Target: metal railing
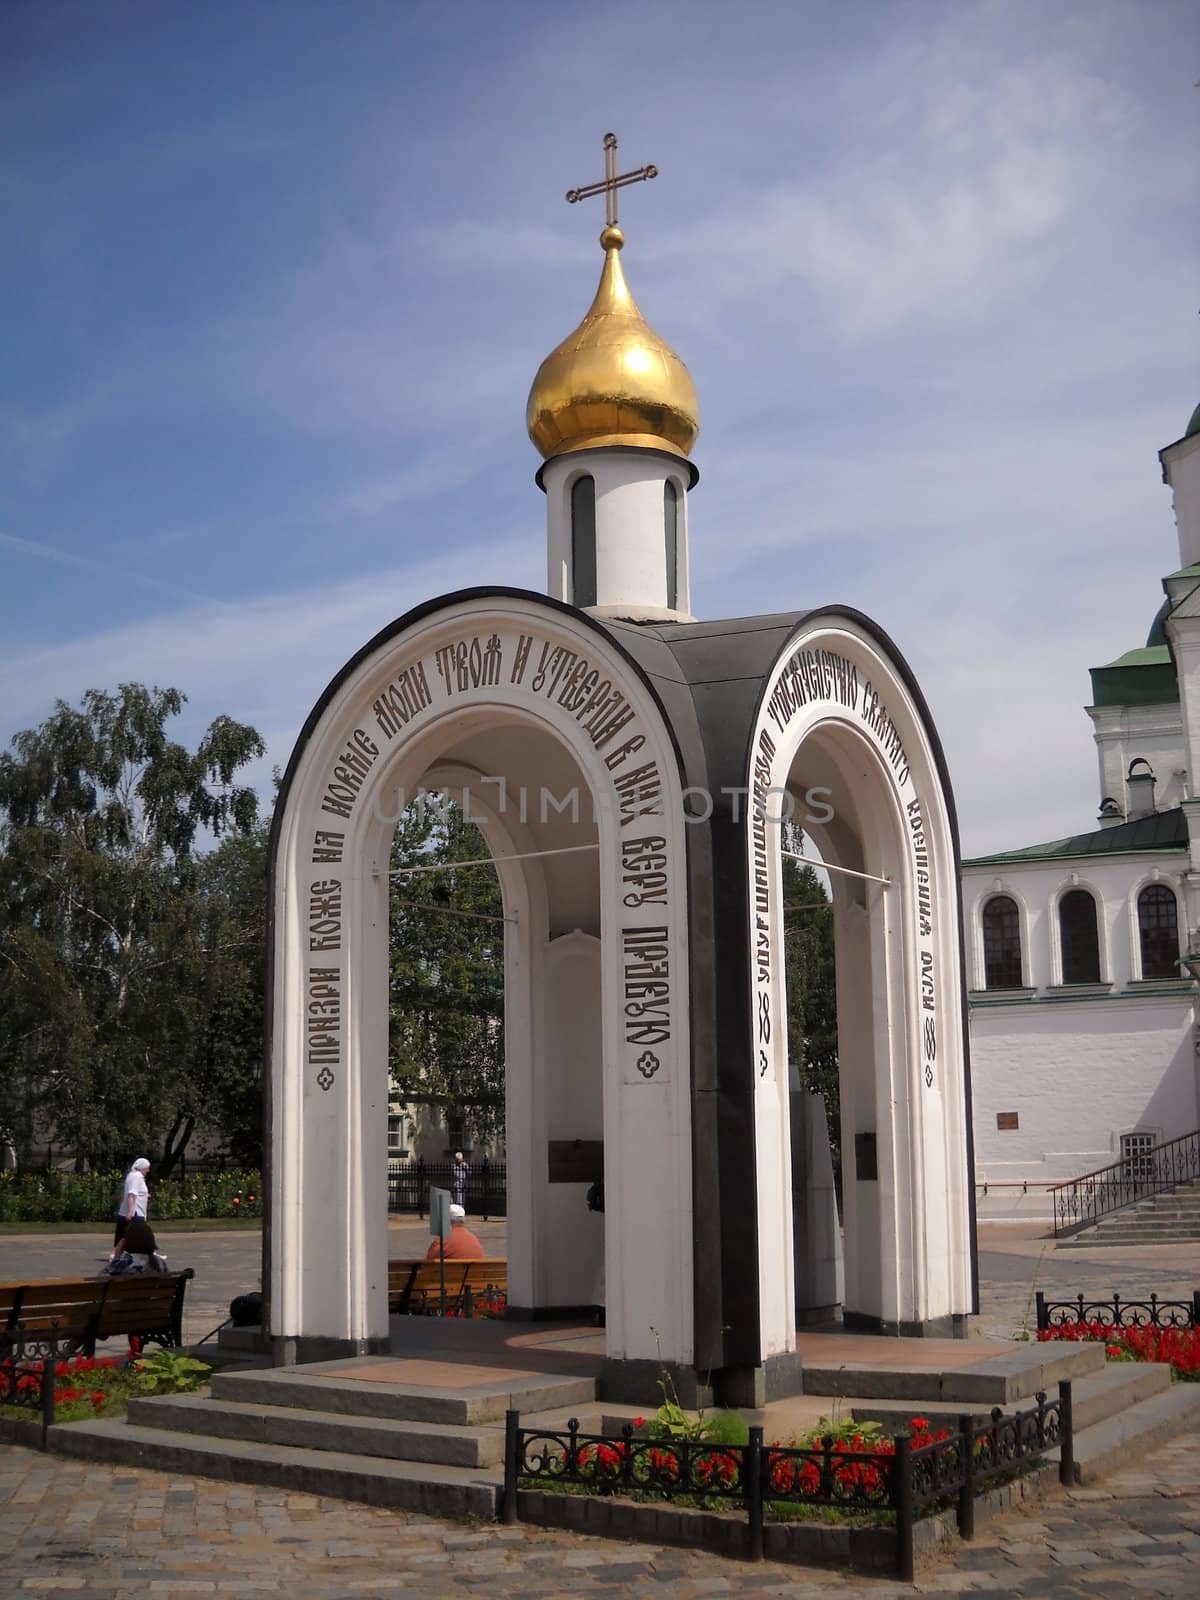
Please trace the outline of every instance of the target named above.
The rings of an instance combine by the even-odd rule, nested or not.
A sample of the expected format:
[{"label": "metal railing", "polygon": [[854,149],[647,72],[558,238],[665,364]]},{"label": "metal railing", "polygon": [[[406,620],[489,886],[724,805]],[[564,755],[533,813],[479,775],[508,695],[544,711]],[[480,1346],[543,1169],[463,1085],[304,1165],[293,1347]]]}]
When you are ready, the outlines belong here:
[{"label": "metal railing", "polygon": [[[393,1213],[408,1212],[424,1217],[428,1214],[430,1188],[443,1188],[456,1195],[456,1164],[451,1160],[428,1161],[422,1158],[415,1161],[388,1160],[388,1210]],[[483,1160],[470,1163],[463,1203],[468,1215],[485,1219],[506,1215],[506,1163]]]},{"label": "metal railing", "polygon": [[[764,1522],[798,1505],[845,1513],[877,1513],[894,1527],[896,1573],[902,1582],[913,1582],[915,1521],[953,1503],[963,1539],[974,1537],[976,1497],[1035,1459],[1058,1449],[1060,1482],[1069,1486],[1075,1481],[1071,1382],[1061,1381],[1055,1399],[1039,1391],[1035,1406],[1006,1416],[998,1406],[981,1425],[971,1413],[958,1416],[956,1429],[917,1445],[903,1432],[874,1449],[852,1449],[831,1436],[808,1448],[765,1444],[762,1426],[751,1426],[746,1446],[687,1438],[652,1439],[626,1424],[618,1435],[584,1434],[573,1417],[565,1428],[522,1428],[519,1411],[506,1411],[505,1464],[500,1514],[505,1524],[520,1521],[522,1492],[543,1490],[673,1501],[746,1511],[744,1550],[751,1560],[764,1559]],[[604,1532],[602,1525],[588,1522],[588,1532]]]},{"label": "metal railing", "polygon": [[1071,1327],[1081,1324],[1098,1324],[1114,1329],[1152,1327],[1162,1329],[1200,1328],[1200,1289],[1194,1291],[1191,1300],[1160,1300],[1154,1292],[1146,1299],[1124,1299],[1117,1293],[1105,1301],[1086,1297],[1082,1292],[1071,1300],[1049,1300],[1040,1289],[1035,1295],[1037,1331],[1044,1332],[1057,1327]]},{"label": "metal railing", "polygon": [[55,1422],[56,1370],[59,1362],[70,1358],[81,1338],[96,1327],[94,1314],[81,1328],[62,1330],[58,1319],[53,1320],[48,1327],[39,1325],[29,1328],[19,1321],[9,1330],[0,1333],[0,1400],[29,1411],[30,1417],[40,1420],[40,1442],[42,1450],[46,1448],[48,1430]]},{"label": "metal railing", "polygon": [[1138,1202],[1200,1177],[1200,1128],[1149,1149],[1133,1153],[1114,1163],[1050,1188],[1053,1204],[1053,1230],[1056,1237],[1071,1233]]}]

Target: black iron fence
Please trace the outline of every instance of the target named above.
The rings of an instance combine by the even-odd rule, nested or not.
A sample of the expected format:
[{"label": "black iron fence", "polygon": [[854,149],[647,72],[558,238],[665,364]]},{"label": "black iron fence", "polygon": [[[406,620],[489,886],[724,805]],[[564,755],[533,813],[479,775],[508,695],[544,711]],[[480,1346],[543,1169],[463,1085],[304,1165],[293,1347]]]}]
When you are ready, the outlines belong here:
[{"label": "black iron fence", "polygon": [[915,1522],[953,1504],[962,1538],[974,1537],[975,1497],[1052,1450],[1060,1450],[1059,1475],[1065,1485],[1074,1482],[1071,1382],[1062,1381],[1055,1399],[1039,1391],[1035,1406],[1007,1416],[997,1407],[982,1424],[971,1414],[959,1416],[956,1431],[916,1446],[904,1432],[872,1449],[852,1449],[831,1436],[808,1448],[765,1445],[761,1426],[750,1427],[747,1445],[729,1445],[689,1438],[651,1439],[625,1424],[619,1435],[585,1434],[573,1418],[564,1430],[521,1427],[519,1411],[507,1411],[502,1521],[519,1521],[522,1489],[625,1496],[648,1501],[684,1501],[714,1509],[741,1507],[747,1516],[746,1550],[753,1561],[764,1558],[764,1521],[785,1516],[796,1506],[852,1513],[873,1512],[894,1529],[896,1572],[901,1581],[913,1582]]},{"label": "black iron fence", "polygon": [[[0,1400],[28,1413],[31,1421],[40,1420],[40,1445],[45,1449],[47,1430],[54,1423],[55,1411],[56,1368],[59,1362],[67,1359],[77,1347],[82,1329],[60,1331],[59,1322],[53,1321],[49,1327],[28,1328],[18,1321],[10,1330],[0,1331]],[[94,1330],[94,1317],[87,1326]]]},{"label": "black iron fence", "polygon": [[1200,1128],[1147,1150],[1139,1150],[1108,1166],[1051,1187],[1055,1236],[1068,1234],[1138,1202],[1200,1177]]},{"label": "black iron fence", "polygon": [[[388,1160],[388,1210],[395,1213],[415,1213],[422,1217],[428,1214],[430,1188],[448,1189],[455,1197],[462,1186],[453,1160],[428,1161],[422,1158],[415,1161]],[[506,1163],[485,1160],[470,1163],[465,1185],[464,1205],[468,1215],[486,1219],[506,1215]]]},{"label": "black iron fence", "polygon": [[1116,1293],[1108,1300],[1086,1298],[1082,1292],[1070,1300],[1048,1300],[1041,1290],[1035,1293],[1036,1327],[1039,1332],[1080,1323],[1097,1323],[1115,1328],[1151,1327],[1162,1328],[1200,1328],[1200,1290],[1194,1290],[1190,1300],[1160,1300],[1154,1292],[1146,1299],[1125,1299]]}]

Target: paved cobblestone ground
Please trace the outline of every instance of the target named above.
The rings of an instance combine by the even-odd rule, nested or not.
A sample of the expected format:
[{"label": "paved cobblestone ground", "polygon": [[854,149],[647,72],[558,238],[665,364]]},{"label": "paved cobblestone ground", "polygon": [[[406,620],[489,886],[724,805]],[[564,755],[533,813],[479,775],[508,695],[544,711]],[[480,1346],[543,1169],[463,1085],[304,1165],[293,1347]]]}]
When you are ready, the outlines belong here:
[{"label": "paved cobblestone ground", "polygon": [[781,1596],[887,1600],[902,1594],[971,1595],[977,1600],[1139,1600],[1200,1595],[1200,1489],[1193,1441],[1179,1440],[1099,1488],[1054,1495],[986,1523],[977,1539],[923,1572],[916,1588],[771,1563],[755,1566],[688,1551],[629,1545],[531,1529],[469,1526],[274,1490],[86,1464],[0,1445],[0,1598],[14,1600],[78,1596],[80,1600],[193,1600],[199,1596],[286,1597],[291,1600],[426,1600],[477,1592],[499,1600],[539,1600],[586,1595],[650,1595],[667,1600]]},{"label": "paved cobblestone ground", "polygon": [[[1041,1225],[984,1223],[979,1226],[981,1315],[972,1322],[973,1335],[1007,1339],[1024,1323],[1032,1326],[1034,1289],[1070,1295],[1080,1292],[1108,1295],[1117,1288],[1127,1299],[1156,1290],[1161,1297],[1177,1293],[1188,1299],[1200,1282],[1200,1245],[1186,1242],[1166,1245],[1057,1250]],[[225,1318],[232,1297],[260,1286],[261,1237],[257,1231],[187,1232],[175,1225],[160,1240],[173,1267],[192,1266],[197,1274],[185,1302],[185,1338],[201,1340]],[[26,1275],[63,1276],[97,1273],[106,1260],[111,1236],[107,1228],[74,1234],[0,1235],[0,1282]],[[396,1257],[424,1255],[428,1242],[427,1224],[417,1218],[393,1218],[389,1226],[389,1253]],[[470,1219],[490,1254],[506,1253],[506,1221]]]}]

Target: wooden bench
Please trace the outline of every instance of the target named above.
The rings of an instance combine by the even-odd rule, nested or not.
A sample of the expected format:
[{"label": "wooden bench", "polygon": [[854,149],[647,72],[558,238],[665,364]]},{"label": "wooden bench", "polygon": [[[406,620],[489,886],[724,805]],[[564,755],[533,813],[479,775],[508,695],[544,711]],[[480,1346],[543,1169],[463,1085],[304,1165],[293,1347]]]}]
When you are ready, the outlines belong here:
[{"label": "wooden bench", "polygon": [[[445,1266],[446,1309],[448,1313],[471,1316],[476,1300],[485,1295],[507,1295],[507,1261],[505,1257],[466,1260],[446,1260]],[[438,1260],[389,1260],[389,1312],[393,1314],[426,1314],[440,1309],[441,1265]]]},{"label": "wooden bench", "polygon": [[172,1349],[182,1345],[182,1313],[187,1282],[195,1276],[192,1268],[178,1272],[103,1276],[98,1278],[0,1282],[0,1344],[20,1326],[27,1338],[40,1331],[69,1330],[73,1347],[91,1357],[98,1342],[123,1335]]}]

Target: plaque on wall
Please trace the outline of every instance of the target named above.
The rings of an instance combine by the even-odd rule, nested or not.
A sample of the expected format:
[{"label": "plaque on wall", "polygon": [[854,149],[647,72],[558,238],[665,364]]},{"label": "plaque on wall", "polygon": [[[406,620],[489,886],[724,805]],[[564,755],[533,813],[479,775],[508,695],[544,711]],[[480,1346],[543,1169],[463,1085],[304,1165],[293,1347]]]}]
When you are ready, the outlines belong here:
[{"label": "plaque on wall", "polygon": [[1001,1112],[996,1114],[996,1126],[999,1131],[1011,1131],[1019,1129],[1019,1114],[1015,1112]]},{"label": "plaque on wall", "polygon": [[878,1181],[876,1132],[865,1132],[854,1135],[856,1178],[860,1181]]},{"label": "plaque on wall", "polygon": [[602,1140],[553,1140],[548,1142],[548,1179],[550,1183],[575,1183],[592,1184],[604,1180],[604,1148]]}]

